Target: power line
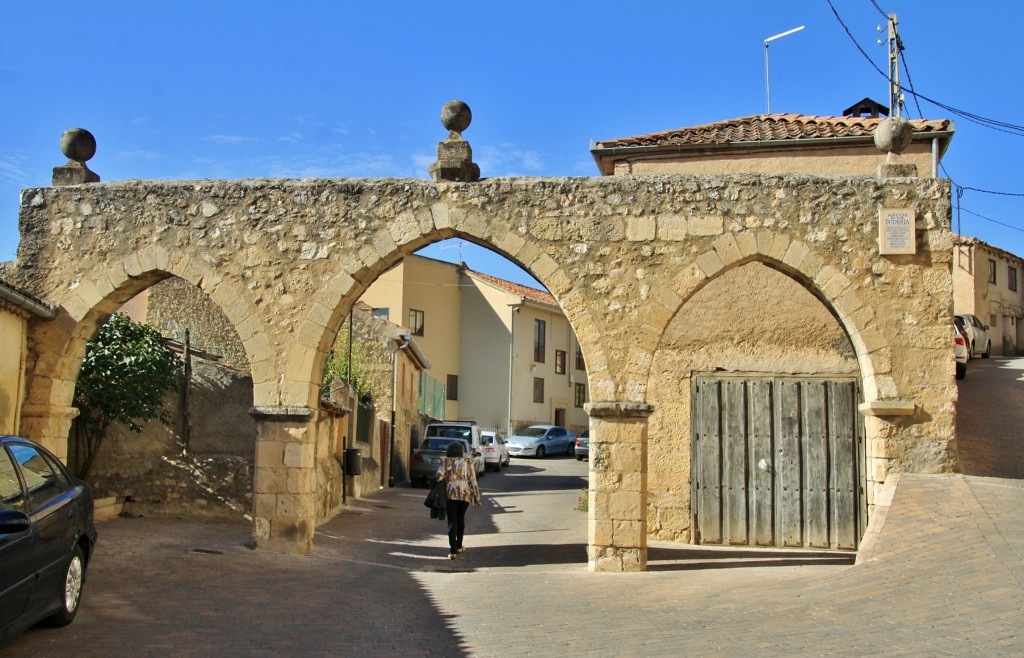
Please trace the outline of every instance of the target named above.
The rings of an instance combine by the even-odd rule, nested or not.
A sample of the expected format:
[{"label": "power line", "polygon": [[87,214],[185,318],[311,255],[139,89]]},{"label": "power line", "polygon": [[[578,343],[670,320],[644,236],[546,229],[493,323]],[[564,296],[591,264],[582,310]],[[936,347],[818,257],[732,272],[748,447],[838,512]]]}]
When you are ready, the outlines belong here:
[{"label": "power line", "polygon": [[[952,114],[995,130],[1019,136],[1024,136],[1024,126],[985,117],[948,105],[917,92],[912,88],[907,88],[901,85],[900,89],[909,93],[916,99],[924,100],[937,106]],[[861,46],[839,14],[831,0],[827,0],[830,7],[835,17],[857,49],[862,55],[881,76],[889,81],[889,75],[878,66]],[[872,4],[885,16],[875,1],[871,0]],[[903,51],[902,42],[899,49]]]}]

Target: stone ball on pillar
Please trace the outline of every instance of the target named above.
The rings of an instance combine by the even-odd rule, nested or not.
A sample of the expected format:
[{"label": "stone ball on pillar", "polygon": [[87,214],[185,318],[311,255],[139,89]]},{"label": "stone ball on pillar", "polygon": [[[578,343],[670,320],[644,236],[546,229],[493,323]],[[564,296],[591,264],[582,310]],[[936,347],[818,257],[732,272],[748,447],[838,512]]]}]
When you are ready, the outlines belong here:
[{"label": "stone ball on pillar", "polygon": [[880,122],[876,128],[873,136],[876,147],[883,152],[899,155],[909,147],[913,137],[914,130],[909,121],[901,117],[890,117]]},{"label": "stone ball on pillar", "polygon": [[96,151],[96,141],[93,135],[87,130],[80,128],[70,128],[63,133],[60,142],[61,149],[65,156],[71,160],[83,164],[94,156]]},{"label": "stone ball on pillar", "polygon": [[468,105],[464,102],[460,100],[453,100],[446,103],[443,107],[441,113],[441,117],[442,123],[447,130],[457,133],[460,133],[467,129],[471,122],[472,118],[472,114]]}]

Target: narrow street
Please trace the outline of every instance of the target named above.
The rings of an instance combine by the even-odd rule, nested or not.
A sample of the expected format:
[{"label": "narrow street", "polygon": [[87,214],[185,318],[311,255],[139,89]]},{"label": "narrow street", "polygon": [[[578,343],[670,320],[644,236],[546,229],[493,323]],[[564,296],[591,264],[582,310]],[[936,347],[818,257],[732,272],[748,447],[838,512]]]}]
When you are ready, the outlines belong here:
[{"label": "narrow street", "polygon": [[1020,486],[1023,359],[972,360],[967,379],[961,382],[961,450],[968,475],[902,475],[886,519],[867,559],[854,566],[851,554],[650,544],[648,573],[594,575],[586,571],[586,514],[576,510],[589,465],[571,458],[513,459],[511,468],[481,478],[485,505],[467,514],[467,552],[449,561],[444,524],[431,518],[422,503],[426,490],[398,486],[355,501],[340,515],[317,530],[315,554],[302,557],[248,549],[250,524],[155,518],[118,518],[100,523],[100,539],[78,619],[66,629],[33,628],[1,649],[5,658],[56,656],[577,656],[965,655],[1014,656],[1024,654],[1024,487]]},{"label": "narrow street", "polygon": [[963,472],[968,475],[1003,478],[1024,479],[1024,357],[1010,358],[972,359],[968,364],[968,376],[958,383],[957,432],[958,446]]}]

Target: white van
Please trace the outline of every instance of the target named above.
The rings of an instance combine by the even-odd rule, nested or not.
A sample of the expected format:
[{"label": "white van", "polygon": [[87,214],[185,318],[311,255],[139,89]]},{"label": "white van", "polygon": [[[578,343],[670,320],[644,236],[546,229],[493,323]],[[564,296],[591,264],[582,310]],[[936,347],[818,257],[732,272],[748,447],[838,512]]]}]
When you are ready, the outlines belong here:
[{"label": "white van", "polygon": [[468,442],[471,449],[474,465],[474,469],[478,476],[484,475],[486,471],[486,464],[483,452],[480,429],[475,421],[444,421],[426,425],[425,434],[425,439],[438,438],[455,438],[462,439]]}]

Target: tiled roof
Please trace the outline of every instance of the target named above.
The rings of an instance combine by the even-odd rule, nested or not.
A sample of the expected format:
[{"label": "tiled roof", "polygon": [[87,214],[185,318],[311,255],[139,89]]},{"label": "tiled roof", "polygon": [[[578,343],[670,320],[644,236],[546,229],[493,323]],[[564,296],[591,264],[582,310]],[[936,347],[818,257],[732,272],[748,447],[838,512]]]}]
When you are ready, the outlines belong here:
[{"label": "tiled roof", "polygon": [[494,286],[516,295],[532,301],[558,306],[558,303],[554,296],[546,291],[522,285],[475,271],[467,270],[467,273]]},{"label": "tiled roof", "polygon": [[[844,117],[799,115],[794,114],[757,115],[632,137],[600,141],[595,146],[599,149],[605,148],[650,146],[710,145],[749,142],[782,141],[816,138],[862,137],[872,135],[875,128],[885,118],[850,116]],[[910,119],[916,133],[939,132],[949,130],[952,124],[949,120],[938,120]]]}]

